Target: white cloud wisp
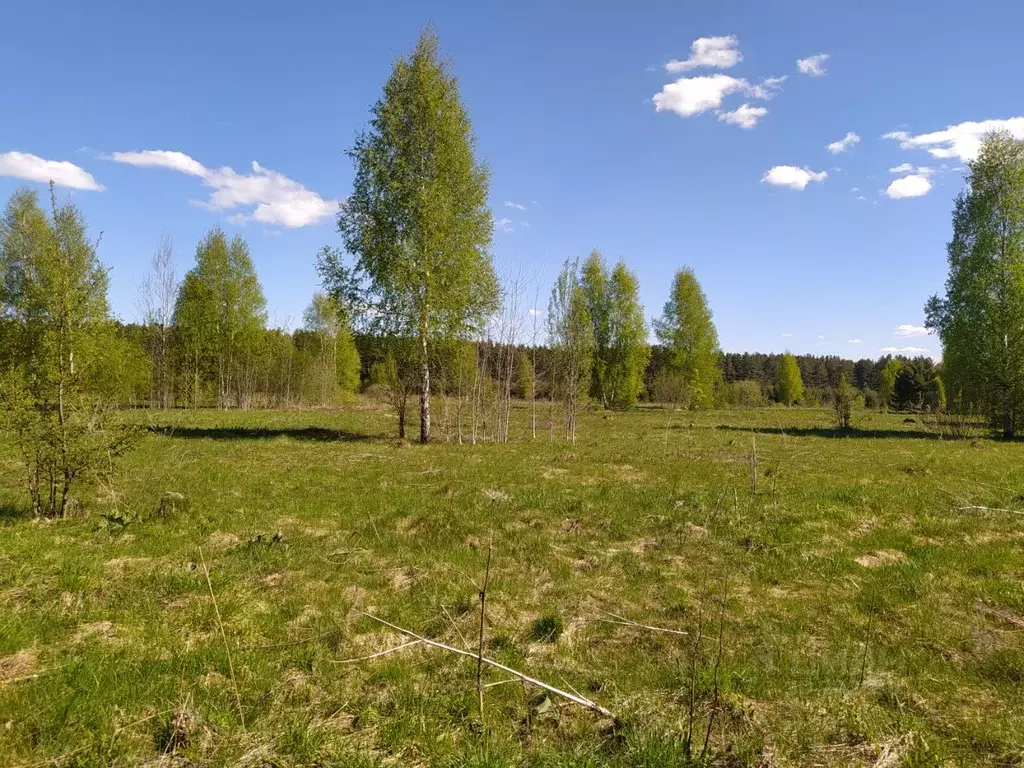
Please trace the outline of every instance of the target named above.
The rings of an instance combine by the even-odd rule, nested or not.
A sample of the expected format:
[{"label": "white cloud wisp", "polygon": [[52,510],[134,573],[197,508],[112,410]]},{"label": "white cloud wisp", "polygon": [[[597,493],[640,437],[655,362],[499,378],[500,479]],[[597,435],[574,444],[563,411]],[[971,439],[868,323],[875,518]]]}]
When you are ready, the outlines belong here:
[{"label": "white cloud wisp", "polygon": [[733,35],[728,36],[706,37],[697,39],[691,45],[691,55],[685,60],[670,60],[665,66],[666,71],[673,73],[685,72],[702,67],[725,69],[734,66],[744,59],[738,48],[738,39]]},{"label": "white cloud wisp", "polygon": [[784,186],[796,190],[803,190],[812,182],[824,182],[828,176],[827,171],[815,172],[806,167],[799,167],[783,165],[773,167],[763,175],[761,182],[777,186]]},{"label": "white cloud wisp", "polygon": [[1018,140],[1024,139],[1024,117],[1014,117],[1007,119],[975,122],[969,121],[947,127],[943,130],[925,134],[913,135],[906,131],[892,131],[882,137],[899,141],[901,149],[924,149],[937,159],[946,159],[955,158],[961,161],[969,161],[975,159],[978,155],[984,136],[993,131],[1006,130]]},{"label": "white cloud wisp", "polygon": [[278,172],[264,168],[256,161],[252,161],[252,173],[241,174],[228,167],[208,168],[184,153],[164,150],[145,150],[130,152],[114,152],[108,159],[138,167],[157,167],[172,170],[202,179],[204,185],[214,190],[207,201],[195,201],[195,204],[213,211],[227,211],[239,208],[250,208],[249,212],[232,214],[228,220],[238,225],[253,220],[264,224],[295,228],[316,224],[336,213],[340,201],[323,199],[320,195]]},{"label": "white cloud wisp", "polygon": [[70,162],[49,160],[27,153],[11,151],[0,155],[0,176],[4,176],[43,183],[53,182],[56,186],[79,190],[102,191],[106,188],[96,181],[93,176],[80,167]]}]

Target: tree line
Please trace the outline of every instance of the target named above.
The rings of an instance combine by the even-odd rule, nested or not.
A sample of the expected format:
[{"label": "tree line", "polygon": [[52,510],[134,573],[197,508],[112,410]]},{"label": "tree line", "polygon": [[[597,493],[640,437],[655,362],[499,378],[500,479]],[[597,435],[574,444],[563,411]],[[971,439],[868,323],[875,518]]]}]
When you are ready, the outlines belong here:
[{"label": "tree line", "polygon": [[324,246],[315,258],[323,289],[312,297],[301,330],[268,329],[265,299],[245,240],[214,227],[196,246],[193,267],[177,281],[172,241],[161,239],[139,297],[139,323],[124,325],[113,320],[107,300],[107,276],[80,210],[57,199],[51,184],[48,211],[31,191],[14,192],[0,220],[0,386],[3,418],[21,450],[36,514],[65,514],[72,485],[129,446],[133,432],[115,418],[119,405],[250,408],[338,404],[361,388],[393,406],[404,437],[411,403],[417,403],[419,440],[428,442],[437,429],[445,441],[509,440],[513,397],[529,401],[531,437],[543,430],[575,441],[579,414],[585,407],[628,408],[645,399],[693,409],[719,405],[832,404],[841,426],[849,426],[851,405],[940,410],[951,409],[983,415],[1010,437],[1024,418],[1024,143],[1002,133],[987,137],[954,210],[946,293],[927,302],[927,322],[941,337],[946,358],[940,367],[925,358],[850,361],[828,356],[722,354],[710,307],[692,269],[677,270],[661,314],[647,327],[635,275],[622,260],[609,267],[599,252],[563,263],[542,316],[520,276],[498,279],[489,250],[493,233],[488,168],[476,155],[474,134],[449,64],[440,57],[437,36],[428,28],[410,55],[397,61],[367,124],[349,152],[356,170],[353,190],[337,215],[343,248]]}]

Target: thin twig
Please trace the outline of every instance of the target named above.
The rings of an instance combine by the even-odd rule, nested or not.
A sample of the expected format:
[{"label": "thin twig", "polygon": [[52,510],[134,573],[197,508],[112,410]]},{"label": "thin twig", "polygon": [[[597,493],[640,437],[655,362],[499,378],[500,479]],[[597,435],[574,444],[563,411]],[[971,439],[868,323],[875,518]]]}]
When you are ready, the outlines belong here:
[{"label": "thin twig", "polygon": [[869,613],[868,622],[866,630],[863,651],[858,687],[862,686],[865,680],[867,657],[871,631],[874,617],[874,613]]},{"label": "thin twig", "polygon": [[[482,663],[502,670],[519,678],[525,682],[532,684],[607,717],[616,718],[612,712],[593,701],[558,689],[542,681],[524,674],[512,668],[483,656]],[[478,654],[450,646],[421,636],[411,631],[368,613],[362,613],[367,617],[430,646],[458,654],[475,660],[479,658]]]},{"label": "thin twig", "polygon": [[214,607],[219,629],[225,649],[229,667],[230,674],[243,731],[247,730],[239,692],[233,666],[230,648],[227,639],[218,605],[212,585],[209,572],[201,546],[199,550],[206,580]]},{"label": "thin twig", "polygon": [[698,609],[697,631],[693,641],[691,653],[690,683],[688,713],[687,749],[688,755],[692,747],[692,740],[695,709],[696,685],[696,676],[703,624],[703,617],[704,605],[702,596]]},{"label": "thin twig", "polygon": [[1024,511],[1004,508],[998,508],[975,505],[970,505],[972,506],[958,507],[956,511],[974,511],[1011,513],[1010,514],[1024,515]]},{"label": "thin twig", "polygon": [[684,631],[647,625],[638,623],[627,618],[601,609],[597,609],[611,617],[615,620],[597,618],[595,621],[606,623],[632,627],[683,636],[689,636],[688,632]]},{"label": "thin twig", "polygon": [[347,664],[365,661],[380,657],[393,653],[401,651],[420,644],[421,640],[415,640],[410,642],[388,649],[371,654],[366,656],[341,660],[327,660],[331,663],[338,664]]},{"label": "thin twig", "polygon": [[721,602],[718,643],[717,653],[714,666],[713,683],[713,694],[711,710],[709,714],[708,722],[701,754],[701,760],[703,760],[707,752],[715,718],[720,705],[719,684],[719,671],[723,653],[725,608],[725,598]]},{"label": "thin twig", "polygon": [[479,593],[480,601],[480,613],[476,678],[480,718],[482,724],[484,721],[484,688],[482,682],[483,652],[487,587],[489,580],[492,552],[492,544],[489,542],[487,560],[483,585]]}]

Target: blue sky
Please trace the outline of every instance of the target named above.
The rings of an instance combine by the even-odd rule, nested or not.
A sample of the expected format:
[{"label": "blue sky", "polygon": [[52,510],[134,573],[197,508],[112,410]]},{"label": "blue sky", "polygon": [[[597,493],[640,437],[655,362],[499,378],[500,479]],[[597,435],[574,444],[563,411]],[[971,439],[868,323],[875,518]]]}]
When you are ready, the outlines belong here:
[{"label": "blue sky", "polygon": [[[490,164],[496,229],[493,250],[499,271],[520,270],[546,293],[561,261],[599,248],[610,261],[622,257],[638,273],[649,317],[659,314],[675,268],[693,266],[709,297],[724,350],[792,351],[874,358],[884,349],[912,347],[940,353],[936,338],[919,335],[925,298],[943,287],[950,212],[982,121],[999,120],[1024,138],[1024,51],[1019,44],[1024,4],[1013,2],[789,2],[554,3],[523,0],[516,3],[201,3],[23,3],[6,10],[0,69],[7,73],[0,91],[0,197],[23,185],[45,191],[39,180],[55,175],[102,239],[100,256],[111,269],[112,308],[125,320],[135,319],[134,295],[162,232],[172,235],[180,274],[192,265],[195,243],[215,223],[247,237],[268,299],[271,323],[296,325],[317,284],[313,255],[322,244],[339,244],[332,211],[351,189],[352,167],[344,152],[365,122],[394,59],[410,50],[423,24],[432,19],[458,75],[482,155]],[[827,148],[854,133],[841,152]]]}]

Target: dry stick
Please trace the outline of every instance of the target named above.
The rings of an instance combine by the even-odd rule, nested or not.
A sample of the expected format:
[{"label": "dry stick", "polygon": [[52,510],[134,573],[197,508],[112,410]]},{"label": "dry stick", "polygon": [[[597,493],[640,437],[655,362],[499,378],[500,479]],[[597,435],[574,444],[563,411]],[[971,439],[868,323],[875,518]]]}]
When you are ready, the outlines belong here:
[{"label": "dry stick", "polygon": [[697,630],[692,647],[691,654],[690,684],[688,714],[687,748],[688,754],[692,749],[692,739],[695,709],[696,685],[696,675],[703,623],[703,595],[698,608],[698,619]]},{"label": "dry stick", "polygon": [[958,507],[956,511],[973,511],[996,512],[1000,512],[1013,514],[1024,515],[1024,511],[1002,508],[998,508],[975,505],[972,506]]},{"label": "dry stick", "polygon": [[858,687],[862,686],[865,678],[868,650],[870,638],[870,634],[874,617],[874,613],[870,613],[868,618],[868,622],[865,634],[865,638]]},{"label": "dry stick", "polygon": [[601,609],[597,609],[616,620],[602,619],[595,619],[600,622],[625,626],[629,626],[637,628],[683,636],[689,635],[689,632],[641,624],[633,621],[627,618]]},{"label": "dry stick", "polygon": [[575,695],[556,688],[535,678],[526,675],[510,667],[472,652],[456,648],[427,638],[368,613],[362,613],[367,617],[430,646],[458,654],[473,659],[481,659],[482,663],[502,670],[517,677],[523,681],[532,684],[607,717],[616,718],[613,713],[595,702],[580,696]]},{"label": "dry stick", "polygon": [[410,642],[388,649],[365,656],[355,658],[340,660],[327,660],[331,663],[340,664],[347,664],[365,661],[380,657],[393,653],[401,651],[420,644],[420,640],[415,640]]},{"label": "dry stick", "polygon": [[234,671],[232,658],[221,616],[210,578],[209,572],[201,546],[199,550],[204,571],[209,590],[214,606],[219,629],[224,644],[228,662],[230,674],[243,731],[246,730],[245,720]]},{"label": "dry stick", "polygon": [[757,492],[757,460],[756,435],[752,435],[752,447],[750,459],[752,492],[755,496]]},{"label": "dry stick", "polygon": [[724,630],[725,602],[724,597],[721,601],[721,606],[717,654],[714,666],[714,677],[712,706],[708,721],[703,745],[701,753],[701,760],[703,760],[707,752],[715,718],[720,705],[719,696],[719,672],[721,660],[723,653]]},{"label": "dry stick", "polygon": [[489,543],[487,561],[483,586],[479,593],[480,601],[480,615],[478,645],[476,680],[481,724],[484,724],[484,703],[482,677],[484,634],[486,602],[486,596],[490,570],[492,551],[492,544]]}]

